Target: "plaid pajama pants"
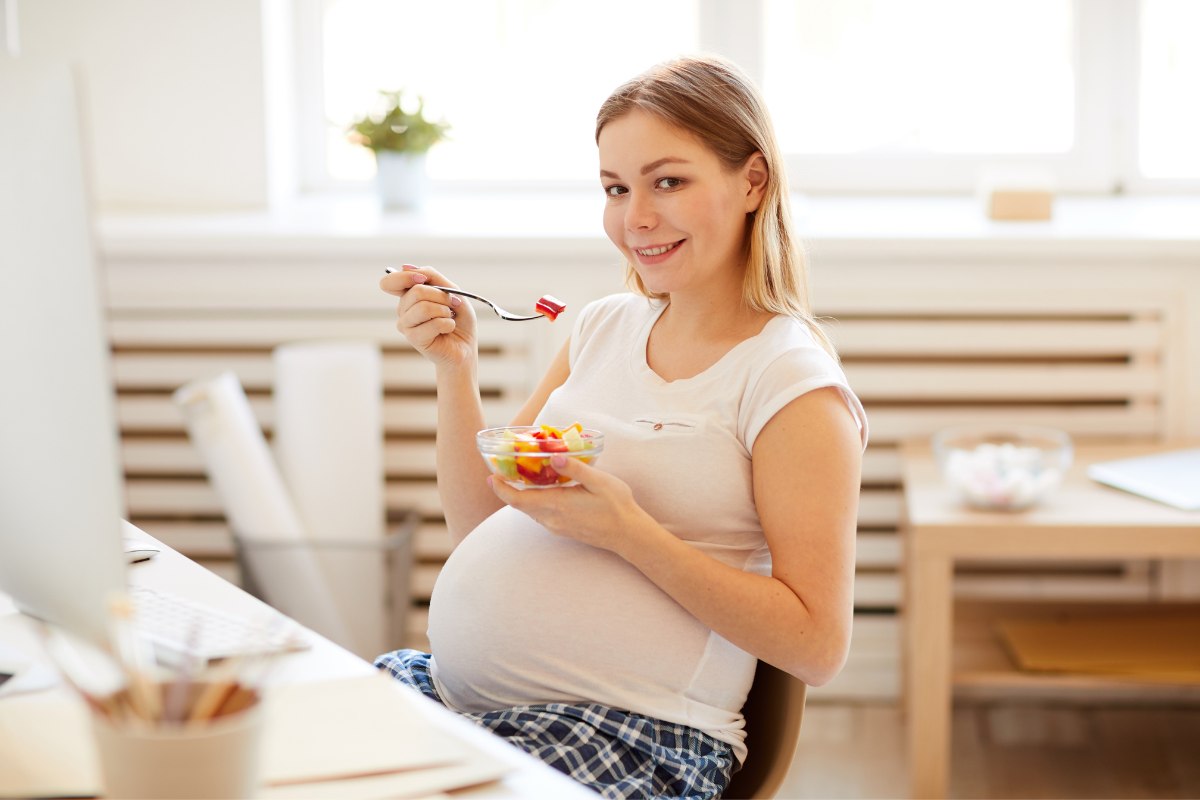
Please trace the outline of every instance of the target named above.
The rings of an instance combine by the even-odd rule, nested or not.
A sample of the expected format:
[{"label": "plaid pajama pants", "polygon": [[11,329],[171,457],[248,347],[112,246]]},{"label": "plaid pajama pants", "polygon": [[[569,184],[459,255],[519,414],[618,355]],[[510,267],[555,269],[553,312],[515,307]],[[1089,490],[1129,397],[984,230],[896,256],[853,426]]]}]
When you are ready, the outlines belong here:
[{"label": "plaid pajama pants", "polygon": [[[728,783],[735,764],[731,746],[696,729],[597,704],[552,703],[462,715],[608,798],[676,798],[694,800],[718,798]],[[414,650],[399,650],[377,657],[375,666],[440,703],[430,673],[430,654]]]}]

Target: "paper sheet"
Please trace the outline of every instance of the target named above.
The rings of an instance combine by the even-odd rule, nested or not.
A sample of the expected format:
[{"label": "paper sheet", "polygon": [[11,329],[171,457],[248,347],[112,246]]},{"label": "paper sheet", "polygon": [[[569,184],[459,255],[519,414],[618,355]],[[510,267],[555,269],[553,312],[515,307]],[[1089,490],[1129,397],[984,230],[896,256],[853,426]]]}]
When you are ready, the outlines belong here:
[{"label": "paper sheet", "polygon": [[[184,414],[191,440],[201,454],[210,482],[220,498],[227,517],[236,534],[251,540],[258,538],[306,543],[306,534],[237,376],[230,371],[212,379],[192,382],[178,389],[173,398]],[[335,604],[327,581],[311,551],[305,547],[277,549],[261,560],[255,551],[247,550],[247,560],[266,602],[302,624],[337,642],[347,641],[350,635]]]},{"label": "paper sheet", "polygon": [[274,350],[274,391],[275,423],[273,446],[278,466],[302,521],[314,544],[314,551],[350,635],[349,641],[338,642],[368,660],[400,643],[386,641],[384,553],[363,546],[338,548],[338,543],[382,544],[385,527],[381,356],[376,343],[330,341],[282,345]]},{"label": "paper sheet", "polygon": [[274,687],[267,693],[267,739],[263,749],[262,782],[269,785],[295,784],[467,763],[479,755],[473,747],[455,740],[424,721],[411,703],[431,702],[380,672],[361,677]]}]

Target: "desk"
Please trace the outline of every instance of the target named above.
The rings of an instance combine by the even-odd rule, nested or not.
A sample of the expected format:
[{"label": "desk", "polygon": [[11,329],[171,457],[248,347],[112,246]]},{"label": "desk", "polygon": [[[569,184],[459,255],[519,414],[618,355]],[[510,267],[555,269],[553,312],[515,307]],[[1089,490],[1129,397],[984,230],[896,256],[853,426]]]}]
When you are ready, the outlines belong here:
[{"label": "desk", "polygon": [[[1071,675],[1035,675],[1018,672],[998,647],[973,653],[955,653],[953,577],[956,560],[1081,560],[1157,558],[1200,558],[1200,512],[1182,511],[1095,483],[1084,474],[1089,463],[1193,446],[1183,443],[1171,445],[1089,444],[1076,446],[1075,462],[1061,486],[1042,506],[1020,513],[972,511],[958,505],[943,482],[927,445],[910,443],[902,447],[902,475],[904,484],[905,590],[905,692],[911,797],[928,798],[946,797],[950,762],[950,723],[954,688],[975,685],[1059,693],[1074,688],[1128,690],[1130,681]],[[996,610],[965,604],[958,614],[978,642],[987,630]],[[1159,685],[1146,691],[1194,691],[1196,687]],[[1021,604],[1019,614],[1037,615],[1037,604]]]},{"label": "desk", "polygon": [[[454,796],[514,798],[545,797],[594,799],[596,795],[562,774],[474,724],[396,682],[395,691],[410,705],[422,721],[482,750],[511,768],[499,781],[459,792]],[[267,609],[260,601],[166,546],[156,542],[164,550],[150,561],[129,567],[129,580],[132,585],[159,588],[243,616],[257,617]],[[312,648],[278,657],[278,666],[271,672],[270,685],[289,684],[371,675],[376,671],[372,665],[317,634],[309,632]],[[27,627],[16,623],[17,612],[7,597],[0,595],[0,638],[12,638],[15,632]],[[28,651],[28,642],[7,642]],[[6,746],[0,736],[0,750]],[[48,691],[66,691],[60,687]]]}]

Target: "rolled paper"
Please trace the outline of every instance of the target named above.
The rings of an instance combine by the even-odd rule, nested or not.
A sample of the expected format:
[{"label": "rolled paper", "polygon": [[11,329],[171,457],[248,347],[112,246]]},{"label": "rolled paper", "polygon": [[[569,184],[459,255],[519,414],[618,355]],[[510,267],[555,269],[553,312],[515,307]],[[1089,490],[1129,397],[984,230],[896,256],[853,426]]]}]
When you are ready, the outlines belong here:
[{"label": "rolled paper", "polygon": [[275,422],[273,448],[279,468],[303,524],[314,544],[314,551],[352,638],[344,645],[368,660],[401,643],[386,641],[386,594],[383,546],[386,516],[382,405],[382,359],[378,345],[372,342],[327,341],[285,344],[274,350],[274,396]]},{"label": "rolled paper", "polygon": [[[229,371],[214,378],[192,382],[175,391],[174,400],[183,412],[191,441],[199,452],[210,481],[221,502],[235,535],[242,538],[247,546],[242,549],[244,560],[267,603],[304,625],[337,642],[347,641],[350,636],[315,556],[307,545],[308,537],[237,376]],[[278,542],[296,542],[298,547],[253,547],[254,542]]]}]

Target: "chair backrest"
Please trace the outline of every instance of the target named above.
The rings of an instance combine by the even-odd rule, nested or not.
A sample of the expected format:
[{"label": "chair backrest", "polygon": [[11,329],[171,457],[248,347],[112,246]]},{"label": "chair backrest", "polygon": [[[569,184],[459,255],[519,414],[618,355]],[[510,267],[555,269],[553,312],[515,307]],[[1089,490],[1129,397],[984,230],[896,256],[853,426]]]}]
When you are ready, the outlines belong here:
[{"label": "chair backrest", "polygon": [[759,660],[754,681],[743,709],[746,720],[747,745],[749,752],[745,766],[734,775],[722,797],[743,800],[775,797],[786,777],[796,753],[806,695],[807,685],[793,676]]}]

